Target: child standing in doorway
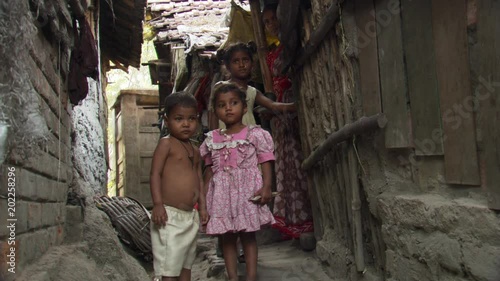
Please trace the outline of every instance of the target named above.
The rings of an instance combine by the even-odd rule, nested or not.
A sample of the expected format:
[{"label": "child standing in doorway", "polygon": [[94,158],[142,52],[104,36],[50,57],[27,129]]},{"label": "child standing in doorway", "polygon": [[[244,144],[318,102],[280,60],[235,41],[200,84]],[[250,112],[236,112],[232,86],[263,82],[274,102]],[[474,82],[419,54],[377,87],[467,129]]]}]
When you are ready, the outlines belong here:
[{"label": "child standing in doorway", "polygon": [[[191,280],[191,268],[195,260],[196,248],[196,240],[200,222],[200,217],[204,225],[208,220],[205,204],[205,194],[201,191],[203,186],[200,156],[199,150],[191,144],[190,139],[195,133],[198,126],[197,103],[192,95],[184,93],[173,93],[165,99],[165,121],[170,134],[160,140],[154,152],[150,174],[150,186],[153,203],[151,233],[154,271],[156,276],[161,276],[163,281],[172,280],[187,281]],[[198,203],[199,213],[194,209],[195,203]]]},{"label": "child standing in doorway", "polygon": [[[268,132],[255,125],[247,126],[242,123],[243,115],[247,112],[246,95],[244,91],[236,85],[231,83],[225,83],[215,88],[212,102],[216,116],[225,124],[225,129],[219,129],[210,131],[200,148],[201,155],[210,171],[211,176],[206,183],[207,195],[207,210],[211,217],[207,225],[206,232],[213,235],[222,235],[222,245],[228,278],[232,281],[237,280],[237,239],[240,238],[245,256],[247,281],[255,281],[257,273],[257,252],[256,231],[260,230],[261,226],[274,223],[274,219],[269,209],[266,205],[271,199],[272,168],[271,163],[274,159],[272,138]],[[250,201],[254,196],[261,196],[259,201]],[[258,169],[260,163],[262,172]]]}]

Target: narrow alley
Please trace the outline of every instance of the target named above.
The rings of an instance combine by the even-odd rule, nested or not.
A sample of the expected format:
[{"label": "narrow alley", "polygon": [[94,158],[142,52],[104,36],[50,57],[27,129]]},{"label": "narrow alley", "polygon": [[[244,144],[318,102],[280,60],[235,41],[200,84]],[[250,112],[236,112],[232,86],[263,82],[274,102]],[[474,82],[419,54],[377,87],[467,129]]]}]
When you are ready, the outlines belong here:
[{"label": "narrow alley", "polygon": [[[245,280],[245,263],[226,265],[216,250],[220,245],[231,257],[239,255],[236,249],[244,244],[251,265],[249,279],[257,275],[257,281],[500,281],[500,0],[1,0],[0,5],[0,231],[0,281],[154,281],[154,261],[165,260],[157,275],[182,275],[195,256],[191,280],[219,281],[232,276]],[[175,221],[168,211],[178,214],[189,235],[158,226]]]},{"label": "narrow alley", "polygon": [[[335,280],[331,277],[335,274],[327,275],[325,270],[329,269],[320,263],[312,251],[308,252],[302,251],[296,241],[289,240],[265,245],[259,248],[258,273],[258,280],[263,281],[283,281],[287,280],[292,281],[324,281]],[[198,241],[208,251],[203,251],[199,256],[198,261],[193,269],[193,280],[205,280],[210,281],[225,280],[223,273],[223,259],[216,256],[215,249],[215,240],[212,238],[203,238]],[[240,280],[244,280],[245,267],[245,263],[240,263],[238,268]],[[210,276],[209,280],[206,276]]]}]

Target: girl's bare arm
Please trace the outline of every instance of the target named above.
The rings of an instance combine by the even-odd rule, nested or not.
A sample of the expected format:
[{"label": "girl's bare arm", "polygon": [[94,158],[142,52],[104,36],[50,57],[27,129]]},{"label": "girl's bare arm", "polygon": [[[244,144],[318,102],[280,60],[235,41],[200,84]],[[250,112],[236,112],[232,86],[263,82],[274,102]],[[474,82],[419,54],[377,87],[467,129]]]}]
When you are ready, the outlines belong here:
[{"label": "girl's bare arm", "polygon": [[202,224],[206,224],[208,221],[208,215],[206,209],[206,195],[203,175],[202,172],[202,166],[201,155],[199,154],[199,150],[197,149],[196,151],[198,155],[198,161],[197,172],[199,179],[200,184],[199,187],[199,191],[198,206]]},{"label": "girl's bare arm", "polygon": [[269,203],[272,198],[271,185],[272,187],[272,166],[270,161],[261,164],[261,166],[263,177],[263,186],[261,190],[255,195],[260,195],[262,196],[260,204],[265,204]]},{"label": "girl's bare arm", "polygon": [[205,170],[204,179],[204,186],[203,191],[206,197],[208,190],[209,183],[213,175],[213,171],[211,167],[212,166],[207,166]]},{"label": "girl's bare arm", "polygon": [[266,108],[272,111],[272,112],[285,113],[295,112],[296,111],[296,107],[294,103],[283,103],[275,102],[272,100],[263,95],[260,91],[257,91],[256,98],[255,100],[257,104]]}]

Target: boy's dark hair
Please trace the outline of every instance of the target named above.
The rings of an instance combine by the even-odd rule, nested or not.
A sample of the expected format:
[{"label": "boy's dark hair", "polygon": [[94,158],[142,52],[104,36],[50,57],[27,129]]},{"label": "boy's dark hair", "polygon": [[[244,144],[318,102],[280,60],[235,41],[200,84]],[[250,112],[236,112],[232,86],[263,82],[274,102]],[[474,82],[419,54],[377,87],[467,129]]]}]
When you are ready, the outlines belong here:
[{"label": "boy's dark hair", "polygon": [[245,108],[247,106],[246,97],[246,92],[244,91],[239,87],[235,84],[230,82],[225,81],[221,81],[216,84],[214,88],[214,94],[213,94],[211,102],[213,106],[213,108],[214,112],[216,108],[216,104],[218,96],[222,93],[233,92],[238,96]]},{"label": "boy's dark hair", "polygon": [[240,42],[232,44],[228,47],[226,49],[220,50],[217,53],[217,59],[222,62],[227,66],[230,64],[231,58],[235,52],[239,51],[243,51],[247,53],[251,60],[253,61],[253,54],[256,53],[257,49],[256,43],[251,41],[246,44],[241,42]]},{"label": "boy's dark hair", "polygon": [[176,92],[169,95],[165,98],[164,107],[164,111],[166,116],[168,116],[175,107],[180,106],[189,108],[193,108],[197,110],[198,105],[196,100],[193,95],[190,94],[185,92]]}]

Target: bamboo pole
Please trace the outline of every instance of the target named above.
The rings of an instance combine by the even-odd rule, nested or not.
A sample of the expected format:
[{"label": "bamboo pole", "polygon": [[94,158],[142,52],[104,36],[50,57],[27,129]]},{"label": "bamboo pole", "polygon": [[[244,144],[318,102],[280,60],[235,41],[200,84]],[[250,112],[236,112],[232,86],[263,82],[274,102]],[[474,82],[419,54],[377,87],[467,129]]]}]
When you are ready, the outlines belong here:
[{"label": "bamboo pole", "polygon": [[359,135],[373,130],[379,128],[384,128],[387,123],[387,119],[383,113],[379,113],[379,114],[368,117],[362,117],[356,121],[350,124],[347,124],[343,127],[337,131],[333,133],[322,143],[314,150],[308,158],[304,160],[301,166],[303,170],[308,170],[311,168],[325,156],[328,151],[338,144],[349,139],[355,135]]},{"label": "bamboo pole", "polygon": [[[341,191],[341,196],[339,199],[345,218],[344,223],[344,236],[349,246],[353,245],[351,230],[351,201],[346,199],[350,197],[350,193],[351,189],[349,188],[350,184],[347,156],[343,153],[346,149],[346,144],[341,144],[338,149],[337,158],[339,163],[338,172],[338,176],[341,181],[339,186]],[[341,95],[340,92],[340,84],[338,76],[340,66],[336,63],[341,59],[338,59],[338,48],[334,36],[329,36],[332,37],[325,41],[325,43],[332,53],[327,58],[330,68],[335,70],[335,74],[330,76],[334,90],[333,95],[333,102],[335,117],[336,115],[337,128],[343,128],[345,124],[343,115]]]},{"label": "bamboo pole", "polygon": [[313,87],[312,78],[309,76],[312,71],[308,65],[304,68],[302,80],[305,85],[304,98],[301,103],[304,109],[304,119],[306,124],[305,128],[306,130],[307,150],[303,150],[309,153],[315,145],[313,136],[315,135],[314,128],[309,124],[316,124],[316,118],[315,120],[316,115],[310,113],[310,108],[308,103],[307,97],[313,97],[313,90],[312,92]]},{"label": "bamboo pole", "polygon": [[[364,272],[365,268],[364,253],[362,228],[361,206],[359,181],[358,176],[358,164],[354,150],[354,144],[350,144],[348,147],[348,158],[349,174],[351,186],[351,200],[353,231],[354,252],[356,268],[358,272]],[[352,94],[349,86],[348,73],[347,69],[349,66],[348,62],[344,61],[344,67],[340,70],[341,79],[343,103],[344,106],[345,118],[346,123],[352,123],[352,105],[349,96]],[[375,118],[372,126],[368,130],[379,127],[386,124],[386,119]]]},{"label": "bamboo pole", "polygon": [[260,0],[250,0],[250,4],[252,20],[254,35],[255,40],[256,40],[258,56],[264,85],[265,92],[273,92],[273,85],[271,73],[266,63],[267,49],[266,38],[264,29],[263,24],[261,19],[260,4]]}]

